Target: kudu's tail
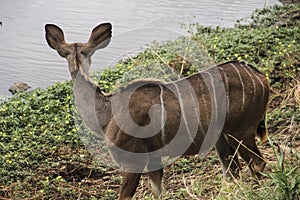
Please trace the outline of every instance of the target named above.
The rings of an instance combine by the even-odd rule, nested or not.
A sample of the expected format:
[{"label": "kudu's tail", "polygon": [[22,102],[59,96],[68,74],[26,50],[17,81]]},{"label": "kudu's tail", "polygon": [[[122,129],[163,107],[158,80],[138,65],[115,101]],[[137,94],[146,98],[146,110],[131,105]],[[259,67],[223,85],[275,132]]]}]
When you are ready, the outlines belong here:
[{"label": "kudu's tail", "polygon": [[267,141],[268,134],[268,130],[267,129],[265,117],[264,118],[259,124],[257,128],[257,135],[263,143]]}]

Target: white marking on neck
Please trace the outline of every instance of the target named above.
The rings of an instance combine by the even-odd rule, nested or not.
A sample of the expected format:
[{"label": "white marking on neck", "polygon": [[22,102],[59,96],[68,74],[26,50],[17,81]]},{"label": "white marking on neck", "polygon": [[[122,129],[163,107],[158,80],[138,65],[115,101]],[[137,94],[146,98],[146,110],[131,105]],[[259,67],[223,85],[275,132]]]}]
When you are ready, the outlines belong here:
[{"label": "white marking on neck", "polygon": [[230,63],[230,64],[234,69],[237,73],[242,87],[242,101],[241,110],[244,110],[245,100],[245,87],[243,82],[242,77],[239,71],[234,64]]}]

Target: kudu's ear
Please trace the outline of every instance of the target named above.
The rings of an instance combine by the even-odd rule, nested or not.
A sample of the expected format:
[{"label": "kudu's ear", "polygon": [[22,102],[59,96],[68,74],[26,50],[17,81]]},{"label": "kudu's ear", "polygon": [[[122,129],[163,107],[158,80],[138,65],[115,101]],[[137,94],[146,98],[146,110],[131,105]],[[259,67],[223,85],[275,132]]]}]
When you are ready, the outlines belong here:
[{"label": "kudu's ear", "polygon": [[105,48],[109,43],[112,36],[112,25],[109,23],[104,23],[99,25],[93,29],[90,37],[87,43],[86,48],[83,52],[91,55],[92,54],[98,49]]},{"label": "kudu's ear", "polygon": [[61,46],[66,44],[64,37],[64,33],[63,33],[62,29],[61,29],[57,26],[53,24],[46,24],[45,27],[46,35],[46,39],[49,46],[54,49],[58,51],[59,50]]}]

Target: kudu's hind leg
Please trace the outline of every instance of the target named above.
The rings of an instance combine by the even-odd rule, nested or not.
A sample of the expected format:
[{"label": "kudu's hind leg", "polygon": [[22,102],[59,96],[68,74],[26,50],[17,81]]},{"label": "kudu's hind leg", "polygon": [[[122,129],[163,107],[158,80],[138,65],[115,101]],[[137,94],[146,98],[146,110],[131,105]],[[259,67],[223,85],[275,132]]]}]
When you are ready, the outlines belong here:
[{"label": "kudu's hind leg", "polygon": [[123,172],[123,177],[121,189],[119,195],[119,200],[129,200],[133,197],[137,187],[138,186],[141,175],[141,173],[129,173]]},{"label": "kudu's hind leg", "polygon": [[[262,174],[258,173],[263,171],[266,164],[266,163],[256,144],[254,132],[244,132],[246,131],[237,134],[242,135],[254,135],[251,137],[241,139],[241,145],[239,145],[238,151],[240,155],[245,161],[250,169],[252,176],[259,178],[260,178]],[[230,136],[230,144],[234,144],[234,146],[238,146],[238,141]]]},{"label": "kudu's hind leg", "polygon": [[146,165],[148,160],[146,157],[142,157],[138,156],[139,157],[134,157],[130,159],[129,157],[125,157],[127,162],[123,162],[123,172],[122,176],[123,178],[121,188],[119,195],[119,200],[127,200],[132,199],[138,186],[141,175]]},{"label": "kudu's hind leg", "polygon": [[242,147],[239,151],[241,155],[241,156],[246,162],[251,171],[252,176],[255,176],[260,179],[261,175],[260,172],[262,172],[264,170],[266,163],[255,142],[255,139],[254,139],[250,141],[245,141],[245,146],[246,144],[247,148]]},{"label": "kudu's hind leg", "polygon": [[162,166],[161,158],[151,158],[149,161],[148,167],[147,167],[149,171],[150,185],[151,183],[152,192],[155,198],[158,199],[162,199],[162,186],[163,168],[163,164]]},{"label": "kudu's hind leg", "polygon": [[221,161],[222,165],[222,169],[224,177],[232,177],[238,178],[239,176],[240,163],[239,162],[237,153],[235,149],[230,146],[225,138],[224,134],[222,133],[220,136],[220,137],[215,146],[218,156]]}]

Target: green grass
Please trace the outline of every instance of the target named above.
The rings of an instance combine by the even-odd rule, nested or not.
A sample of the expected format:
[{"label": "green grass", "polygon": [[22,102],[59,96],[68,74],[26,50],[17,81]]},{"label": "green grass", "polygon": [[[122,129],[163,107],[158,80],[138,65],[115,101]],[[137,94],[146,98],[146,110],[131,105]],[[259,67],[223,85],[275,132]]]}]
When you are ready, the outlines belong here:
[{"label": "green grass", "polygon": [[[276,6],[271,9],[264,9],[256,12],[248,18],[240,21],[235,28],[219,28],[205,27],[199,24],[191,24],[190,29],[190,37],[182,38],[161,44],[153,43],[144,51],[133,57],[122,60],[114,67],[100,72],[95,72],[93,77],[104,91],[117,91],[120,84],[125,85],[132,80],[138,78],[158,78],[166,81],[175,80],[183,76],[189,75],[214,64],[236,59],[243,59],[257,66],[270,80],[272,92],[268,112],[268,120],[270,136],[269,144],[260,144],[264,157],[269,161],[262,180],[258,182],[249,178],[249,170],[244,166],[241,179],[230,182],[223,179],[220,165],[215,153],[211,153],[205,159],[201,160],[196,157],[182,158],[165,168],[164,185],[164,199],[293,199],[299,199],[300,165],[299,157],[300,139],[300,51],[300,42],[299,20],[297,16],[300,5],[291,6]],[[116,199],[121,180],[120,172],[106,166],[102,157],[94,160],[93,153],[105,151],[106,147],[103,142],[99,145],[100,138],[88,130],[83,126],[74,106],[72,82],[63,82],[44,89],[37,89],[29,93],[20,93],[0,102],[0,199]],[[136,195],[136,199],[152,199],[147,176],[143,176]]]}]

